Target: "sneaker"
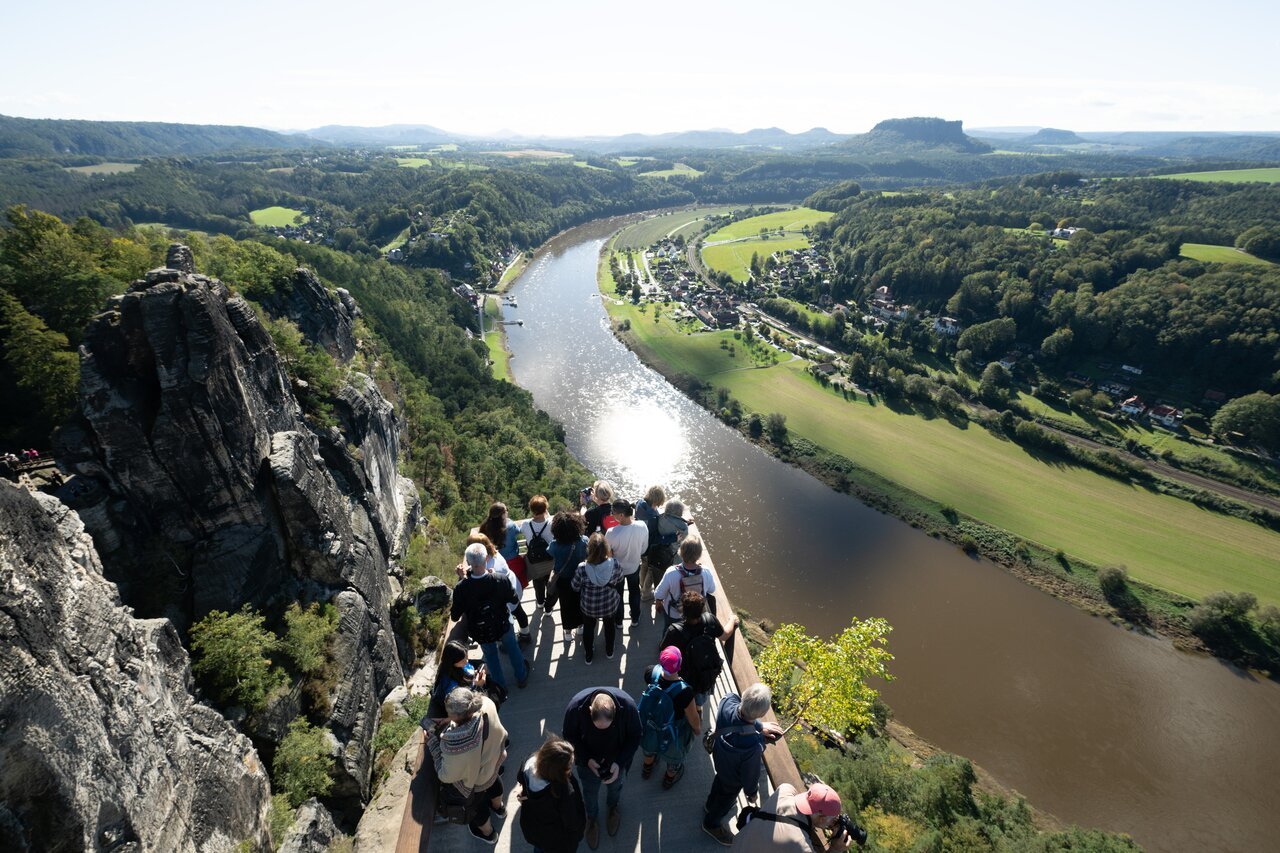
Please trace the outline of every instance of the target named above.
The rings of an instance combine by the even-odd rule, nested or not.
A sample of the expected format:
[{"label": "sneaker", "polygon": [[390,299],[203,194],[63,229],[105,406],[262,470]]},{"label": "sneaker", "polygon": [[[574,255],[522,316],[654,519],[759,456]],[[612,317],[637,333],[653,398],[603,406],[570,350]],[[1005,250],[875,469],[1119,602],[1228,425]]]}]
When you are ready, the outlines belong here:
[{"label": "sneaker", "polygon": [[704,825],[702,830],[722,845],[729,846],[733,845],[733,835],[722,825],[711,828]]},{"label": "sneaker", "polygon": [[518,645],[528,645],[532,643],[532,638],[530,633],[526,631],[518,632]]},{"label": "sneaker", "polygon": [[672,774],[669,770],[664,776],[662,785],[664,790],[668,790],[672,788],[679,782],[683,775],[684,771],[683,765]]},{"label": "sneaker", "polygon": [[469,832],[475,837],[485,843],[491,845],[496,845],[497,839],[497,834],[496,830],[492,830],[487,835],[475,827],[468,826]]},{"label": "sneaker", "polygon": [[505,803],[501,807],[495,808],[490,804],[490,809],[491,813],[499,818],[504,818],[508,815]]},{"label": "sneaker", "polygon": [[598,820],[593,819],[588,821],[585,832],[585,839],[589,848],[594,851],[598,848],[599,840],[599,825]]},{"label": "sneaker", "polygon": [[589,652],[584,654],[584,660],[586,665],[591,665],[593,662],[593,653]]},{"label": "sneaker", "polygon": [[606,657],[609,659],[613,659],[615,656],[615,652],[612,650],[607,650],[606,653]]},{"label": "sneaker", "polygon": [[576,640],[581,640],[583,633],[583,629],[581,625],[573,630],[573,638]]},{"label": "sneaker", "polygon": [[620,824],[620,813],[617,807],[610,809],[607,817],[606,826],[608,834],[611,837],[617,834]]}]

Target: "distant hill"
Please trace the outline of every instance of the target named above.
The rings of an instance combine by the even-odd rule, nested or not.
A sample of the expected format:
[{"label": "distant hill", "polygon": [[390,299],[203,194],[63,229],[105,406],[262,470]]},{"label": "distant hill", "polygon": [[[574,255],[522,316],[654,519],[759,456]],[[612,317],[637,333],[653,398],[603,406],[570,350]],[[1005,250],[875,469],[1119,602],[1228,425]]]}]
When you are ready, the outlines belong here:
[{"label": "distant hill", "polygon": [[834,133],[824,128],[815,128],[799,133],[792,133],[776,127],[754,129],[741,133],[717,129],[688,131],[659,134],[629,134],[613,137],[589,137],[573,139],[545,140],[558,145],[602,152],[636,152],[654,149],[702,149],[755,148],[793,151],[831,145],[850,137]]},{"label": "distant hill", "polygon": [[461,137],[436,127],[422,124],[394,124],[378,127],[366,127],[339,125],[329,125],[301,132],[307,136],[337,145],[358,146],[433,145],[457,142]]},{"label": "distant hill", "polygon": [[1069,130],[1049,128],[1042,128],[1037,132],[1021,140],[1026,145],[1068,145],[1085,144],[1085,140],[1074,132]]},{"label": "distant hill", "polygon": [[873,155],[930,154],[979,154],[991,152],[991,146],[964,133],[961,121],[950,121],[933,117],[915,117],[882,121],[865,134],[854,136],[840,143],[837,147],[854,152]]},{"label": "distant hill", "polygon": [[235,150],[306,147],[316,145],[316,140],[301,136],[290,136],[252,127],[165,123],[35,119],[0,116],[0,158],[31,157],[92,156],[108,158],[133,158],[155,156],[193,155]]}]

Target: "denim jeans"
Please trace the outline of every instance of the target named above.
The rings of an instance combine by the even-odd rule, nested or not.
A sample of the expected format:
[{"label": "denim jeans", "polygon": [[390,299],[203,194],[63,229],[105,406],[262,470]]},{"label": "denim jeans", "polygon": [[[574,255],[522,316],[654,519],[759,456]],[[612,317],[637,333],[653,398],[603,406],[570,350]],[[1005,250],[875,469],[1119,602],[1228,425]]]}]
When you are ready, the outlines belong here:
[{"label": "denim jeans", "polygon": [[[599,813],[598,795],[603,783],[599,776],[588,767],[584,765],[578,765],[577,769],[585,804],[585,810],[588,820],[597,820]],[[625,778],[625,771],[620,771],[618,779],[607,787],[606,802],[609,811],[618,807]]]},{"label": "denim jeans", "polygon": [[508,686],[502,670],[499,649],[500,643],[510,663],[517,682],[521,682],[526,679],[528,674],[514,629],[508,626],[507,630],[498,641],[480,644],[487,667],[489,677],[504,687]]},{"label": "denim jeans", "polygon": [[737,799],[738,794],[742,789],[724,781],[723,777],[718,774],[713,778],[713,783],[705,804],[704,827],[712,829],[723,824]]}]

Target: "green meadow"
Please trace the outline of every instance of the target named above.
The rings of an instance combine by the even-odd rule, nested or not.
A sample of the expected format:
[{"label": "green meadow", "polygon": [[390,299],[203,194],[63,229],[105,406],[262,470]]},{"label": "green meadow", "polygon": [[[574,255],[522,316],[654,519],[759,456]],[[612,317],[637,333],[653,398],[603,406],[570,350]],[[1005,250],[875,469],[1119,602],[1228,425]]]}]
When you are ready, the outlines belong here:
[{"label": "green meadow", "polygon": [[1190,172],[1152,176],[1161,179],[1172,179],[1205,182],[1253,182],[1280,183],[1280,168],[1263,168]]},{"label": "green meadow", "polygon": [[299,221],[306,222],[308,218],[300,210],[277,206],[250,211],[250,219],[255,225],[267,227],[284,227],[295,223]]},{"label": "green meadow", "polygon": [[674,176],[697,177],[705,173],[682,163],[675,163],[671,169],[641,172],[640,176],[644,177],[659,178],[665,179]]},{"label": "green meadow", "polygon": [[128,173],[138,169],[140,164],[134,163],[107,162],[93,165],[70,167],[65,167],[66,171],[80,174],[93,175],[108,175]]},{"label": "green meadow", "polygon": [[688,232],[695,230],[709,217],[728,213],[737,208],[721,206],[715,207],[696,208],[647,218],[624,229],[613,242],[618,248],[643,249],[667,236],[683,232],[688,236]]},{"label": "green meadow", "polygon": [[419,168],[432,165],[432,159],[421,157],[399,157],[395,159],[400,167]]},{"label": "green meadow", "polygon": [[1180,256],[1206,262],[1243,264],[1264,265],[1272,265],[1272,262],[1257,257],[1235,248],[1227,246],[1193,243],[1183,243],[1180,250]]},{"label": "green meadow", "polygon": [[792,209],[745,219],[730,224],[707,237],[707,243],[756,236],[762,229],[773,231],[781,228],[787,231],[801,231],[805,225],[812,226],[831,218],[834,214],[830,212],[819,211],[807,208],[799,207]]},{"label": "green meadow", "polygon": [[504,335],[504,327],[496,325],[497,321],[501,320],[501,310],[499,298],[492,296],[484,296],[485,302],[485,323],[486,331],[484,337],[485,343],[488,349],[492,373],[495,378],[506,381],[510,381],[509,352],[505,346]]},{"label": "green meadow", "polygon": [[735,281],[742,282],[748,280],[751,261],[753,254],[758,254],[763,259],[778,251],[808,248],[810,244],[809,240],[801,235],[788,235],[766,239],[743,240],[711,246],[704,246],[700,253],[704,264],[711,269],[728,273]]},{"label": "green meadow", "polygon": [[1222,589],[1250,591],[1263,602],[1280,603],[1280,572],[1276,572],[1280,535],[1254,524],[1196,507],[1187,501],[1132,486],[1056,460],[1040,458],[972,423],[965,427],[867,402],[863,395],[854,403],[820,385],[805,371],[808,363],[799,359],[759,368],[738,340],[736,358],[719,346],[732,332],[692,333],[663,315],[655,324],[652,304],[646,309],[609,300],[605,303],[614,319],[630,319],[634,344],[641,354],[675,371],[691,373],[731,392],[749,411],[784,413],[791,431],[917,493],[1041,545],[1099,565],[1125,565],[1132,577],[1192,599]]}]

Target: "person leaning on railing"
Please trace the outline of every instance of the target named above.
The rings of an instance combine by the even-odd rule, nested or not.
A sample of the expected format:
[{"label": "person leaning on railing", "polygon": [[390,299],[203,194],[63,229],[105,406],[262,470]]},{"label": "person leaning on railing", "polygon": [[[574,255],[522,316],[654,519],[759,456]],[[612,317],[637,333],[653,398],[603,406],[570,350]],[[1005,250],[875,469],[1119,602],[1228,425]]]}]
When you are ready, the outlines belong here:
[{"label": "person leaning on railing", "polygon": [[848,849],[851,839],[842,824],[842,804],[838,793],[824,783],[816,783],[800,794],[790,783],[782,783],[757,810],[748,809],[738,817],[740,821],[746,818],[732,844],[734,849],[746,853],[778,853],[783,850],[792,853],[839,853]]},{"label": "person leaning on railing", "polygon": [[775,722],[760,722],[771,708],[771,690],[764,684],[756,683],[747,688],[740,697],[734,692],[722,698],[715,720],[712,755],[716,773],[704,807],[703,829],[718,842],[727,846],[733,844],[733,835],[723,823],[741,791],[750,805],[756,805],[765,745],[780,738],[784,730]]}]

